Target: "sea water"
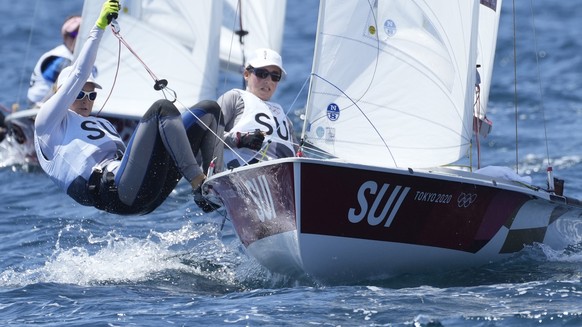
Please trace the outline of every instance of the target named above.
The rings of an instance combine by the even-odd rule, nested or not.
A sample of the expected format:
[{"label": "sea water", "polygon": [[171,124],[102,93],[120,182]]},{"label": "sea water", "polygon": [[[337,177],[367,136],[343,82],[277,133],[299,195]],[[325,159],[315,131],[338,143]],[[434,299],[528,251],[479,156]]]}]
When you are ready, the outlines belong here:
[{"label": "sea water", "polygon": [[[187,185],[181,183],[163,205],[147,216],[119,217],[78,205],[56,187],[41,171],[17,165],[4,165],[0,170],[0,321],[3,326],[207,326],[223,325],[252,326],[582,326],[582,247],[573,246],[564,251],[554,251],[542,246],[529,247],[509,260],[482,267],[451,272],[400,276],[375,282],[341,285],[322,285],[309,280],[295,280],[271,274],[246,255],[229,222],[217,213],[203,214],[193,203]],[[492,134],[482,143],[482,164],[514,167],[517,159],[519,173],[532,177],[537,185],[544,185],[548,156],[557,178],[566,179],[565,194],[582,199],[582,42],[578,35],[582,27],[582,8],[574,1],[515,1],[505,0],[488,117],[494,122]],[[24,103],[28,78],[37,56],[60,42],[60,25],[67,14],[81,12],[82,1],[26,0],[1,3],[0,102],[8,107],[15,102]],[[316,0],[288,0],[285,38],[282,54],[288,77],[280,85],[275,100],[281,103],[297,121],[296,128],[301,126],[297,116],[305,102],[305,94],[300,92],[309,76],[318,5]],[[514,53],[520,63],[514,75]],[[518,38],[514,52],[513,24]],[[517,12],[514,24],[511,12],[515,4]],[[220,88],[241,87],[224,83]],[[516,138],[520,145],[516,154]]]}]

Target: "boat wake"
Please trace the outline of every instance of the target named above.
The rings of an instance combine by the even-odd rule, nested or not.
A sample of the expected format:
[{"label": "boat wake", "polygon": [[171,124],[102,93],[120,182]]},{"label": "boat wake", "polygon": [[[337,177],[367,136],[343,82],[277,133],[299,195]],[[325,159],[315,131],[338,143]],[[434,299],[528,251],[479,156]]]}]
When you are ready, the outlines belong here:
[{"label": "boat wake", "polygon": [[[143,236],[126,236],[112,229],[99,236],[77,224],[66,225],[58,231],[53,252],[45,259],[33,266],[18,268],[10,268],[0,273],[0,287],[52,283],[86,286],[95,285],[140,284],[177,291],[192,291],[216,294],[225,294],[232,291],[262,288],[276,288],[305,285],[317,286],[315,282],[306,278],[299,280],[270,272],[252,257],[244,253],[244,247],[232,233],[228,224],[224,230],[216,222],[200,221],[196,223],[189,221],[179,228],[161,232],[151,230]],[[511,258],[484,266],[452,271],[434,271],[426,273],[398,275],[379,280],[365,281],[358,284],[379,286],[397,289],[425,285],[436,287],[459,287],[540,281],[561,276],[560,280],[579,280],[582,276],[582,241],[561,251],[554,250],[542,243],[529,246]]]},{"label": "boat wake", "polygon": [[[194,229],[194,224],[188,224],[179,230],[165,233],[152,232],[144,239],[133,237],[123,236],[113,231],[102,237],[97,237],[77,226],[68,226],[61,230],[55,245],[55,250],[41,267],[31,268],[21,271],[11,270],[3,272],[0,278],[1,284],[13,284],[24,285],[34,283],[59,283],[83,285],[136,282],[154,279],[165,271],[176,270],[186,272],[204,277],[208,269],[202,266],[184,264],[180,258],[186,245],[201,238],[204,232]],[[68,238],[67,233],[77,234],[77,238],[81,235],[85,235],[88,245],[66,247],[60,240]],[[215,252],[215,257],[223,250],[212,246],[217,246],[205,241],[207,252]]]},{"label": "boat wake", "polygon": [[582,242],[580,243],[571,245],[566,248],[562,251],[556,251],[546,246],[541,246],[548,261],[553,262],[576,263],[582,263]]},{"label": "boat wake", "polygon": [[[258,287],[272,287],[289,285],[290,281],[286,278],[273,275],[255,261],[241,252],[242,246],[238,240],[233,238],[230,244],[221,240],[220,226],[213,223],[198,223],[188,222],[179,229],[163,232],[150,231],[146,238],[142,238],[122,235],[114,230],[108,232],[103,236],[96,236],[78,225],[70,225],[59,231],[53,253],[40,265],[20,269],[10,268],[0,273],[0,287],[17,286],[22,287],[33,284],[55,283],[60,284],[71,284],[83,286],[145,283],[149,286],[175,289],[175,291],[192,291],[219,294]],[[78,245],[68,245],[72,242]]]}]

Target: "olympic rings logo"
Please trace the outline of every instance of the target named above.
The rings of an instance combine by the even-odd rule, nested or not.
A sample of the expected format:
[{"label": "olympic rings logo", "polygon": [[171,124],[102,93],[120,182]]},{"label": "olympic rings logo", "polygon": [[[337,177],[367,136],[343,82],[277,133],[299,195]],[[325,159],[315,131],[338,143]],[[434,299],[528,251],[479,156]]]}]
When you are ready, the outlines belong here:
[{"label": "olympic rings logo", "polygon": [[476,201],[477,197],[477,194],[469,193],[461,193],[457,199],[458,207],[462,208],[466,208]]}]

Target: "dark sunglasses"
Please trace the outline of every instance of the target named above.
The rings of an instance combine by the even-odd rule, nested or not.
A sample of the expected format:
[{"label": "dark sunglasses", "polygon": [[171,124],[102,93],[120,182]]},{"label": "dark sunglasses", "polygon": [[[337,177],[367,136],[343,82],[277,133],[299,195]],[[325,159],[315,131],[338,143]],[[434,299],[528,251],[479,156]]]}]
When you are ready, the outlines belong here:
[{"label": "dark sunglasses", "polygon": [[79,94],[78,94],[76,98],[78,100],[82,100],[86,95],[90,101],[94,101],[95,100],[97,96],[97,92],[94,91],[88,92],[81,90]]},{"label": "dark sunglasses", "polygon": [[260,79],[266,79],[270,74],[272,82],[279,82],[281,79],[281,74],[277,72],[270,72],[266,69],[262,68],[252,68],[248,70]]}]

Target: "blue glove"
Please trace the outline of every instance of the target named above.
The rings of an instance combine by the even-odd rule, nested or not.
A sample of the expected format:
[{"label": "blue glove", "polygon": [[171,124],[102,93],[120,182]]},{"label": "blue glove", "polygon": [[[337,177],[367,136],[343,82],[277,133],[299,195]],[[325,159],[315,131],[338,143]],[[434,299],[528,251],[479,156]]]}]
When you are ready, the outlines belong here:
[{"label": "blue glove", "polygon": [[119,7],[119,2],[116,0],[108,0],[103,4],[101,12],[98,19],[97,18],[96,24],[100,29],[104,29],[110,24],[112,19],[116,19],[118,17]]}]

